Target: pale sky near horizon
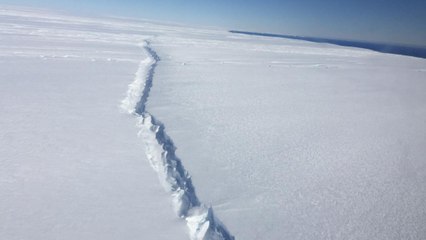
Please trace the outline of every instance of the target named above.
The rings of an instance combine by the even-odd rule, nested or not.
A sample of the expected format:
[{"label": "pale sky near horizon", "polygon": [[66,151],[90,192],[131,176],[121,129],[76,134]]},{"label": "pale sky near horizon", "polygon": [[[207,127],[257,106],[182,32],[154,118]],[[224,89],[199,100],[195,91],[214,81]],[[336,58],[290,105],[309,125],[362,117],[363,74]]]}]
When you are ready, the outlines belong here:
[{"label": "pale sky near horizon", "polygon": [[15,5],[62,10],[74,13],[101,15],[110,15],[141,18],[195,25],[215,26],[231,30],[241,30],[316,37],[321,37],[412,45],[426,46],[426,0],[324,0],[320,1],[314,0],[220,0],[213,1],[199,0],[159,0],[153,1],[137,0],[0,0],[0,5]]}]

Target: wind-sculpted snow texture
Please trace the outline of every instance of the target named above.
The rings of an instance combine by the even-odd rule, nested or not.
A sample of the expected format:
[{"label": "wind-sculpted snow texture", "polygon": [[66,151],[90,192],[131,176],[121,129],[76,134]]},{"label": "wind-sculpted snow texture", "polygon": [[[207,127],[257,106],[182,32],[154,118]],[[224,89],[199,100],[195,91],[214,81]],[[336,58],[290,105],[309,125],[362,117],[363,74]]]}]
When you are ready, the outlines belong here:
[{"label": "wind-sculpted snow texture", "polygon": [[426,59],[386,54],[361,49],[294,40],[236,34],[224,30],[199,28],[134,19],[78,17],[41,10],[0,7],[0,240],[74,240],[79,239],[126,240],[182,240],[191,239],[220,240],[236,239],[247,240],[328,240],[332,239],[381,240],[424,240],[426,235],[426,80]]},{"label": "wind-sculpted snow texture", "polygon": [[[132,23],[114,19],[92,19],[58,14],[44,10],[0,8],[0,207],[0,239],[15,240],[25,239],[38,240],[73,240],[77,239],[130,240],[151,239],[166,240],[173,239],[188,240],[187,228],[183,221],[176,221],[168,196],[163,190],[144,155],[144,147],[135,133],[134,119],[120,112],[119,105],[142,57],[138,43],[151,36],[149,31],[137,31],[128,29]],[[150,29],[147,25],[143,27],[137,23],[130,28]]]},{"label": "wind-sculpted snow texture", "polygon": [[200,203],[194,189],[190,176],[183,166],[180,159],[175,154],[175,147],[172,140],[165,132],[165,128],[163,124],[154,118],[150,113],[145,110],[145,106],[153,83],[154,74],[157,64],[160,59],[154,50],[149,46],[149,42],[145,42],[142,46],[148,57],[140,63],[138,70],[135,75],[135,80],[129,86],[127,96],[122,102],[122,108],[130,113],[134,113],[137,117],[140,130],[139,134],[146,145],[146,154],[152,167],[157,173],[160,180],[165,190],[171,194],[176,214],[180,217],[185,219],[189,230],[191,239],[196,240],[230,240],[234,239],[220,221],[214,217],[212,208]]},{"label": "wind-sculpted snow texture", "polygon": [[178,153],[197,186],[197,195],[212,204],[216,213],[238,239],[289,239],[293,240],[316,239],[423,239],[426,234],[426,204],[423,200],[426,196],[426,148],[426,129],[424,125],[426,118],[426,63],[424,59],[379,53],[367,50],[292,40],[231,34],[224,36],[207,32],[175,36],[160,36],[151,43],[163,60],[156,70],[156,80],[147,103],[149,110],[167,126],[167,131],[179,147]]}]

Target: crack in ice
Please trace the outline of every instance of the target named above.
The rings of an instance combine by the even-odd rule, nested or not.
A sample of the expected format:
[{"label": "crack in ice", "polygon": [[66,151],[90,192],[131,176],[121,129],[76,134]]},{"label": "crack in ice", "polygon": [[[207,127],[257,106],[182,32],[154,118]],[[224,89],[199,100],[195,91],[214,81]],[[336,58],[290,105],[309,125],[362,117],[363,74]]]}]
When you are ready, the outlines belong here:
[{"label": "crack in ice", "polygon": [[126,97],[122,102],[121,107],[129,113],[135,115],[138,121],[139,135],[143,140],[145,144],[147,157],[152,167],[157,173],[160,180],[164,188],[172,197],[174,210],[178,216],[186,220],[190,235],[191,240],[233,240],[234,238],[220,221],[214,216],[212,208],[205,205],[198,199],[190,176],[183,166],[181,161],[175,154],[176,147],[171,139],[165,132],[165,126],[146,110],[146,104],[153,81],[155,69],[160,59],[156,53],[150,46],[149,42],[145,41],[141,45],[147,56],[147,58],[141,61],[134,80],[129,86]]}]

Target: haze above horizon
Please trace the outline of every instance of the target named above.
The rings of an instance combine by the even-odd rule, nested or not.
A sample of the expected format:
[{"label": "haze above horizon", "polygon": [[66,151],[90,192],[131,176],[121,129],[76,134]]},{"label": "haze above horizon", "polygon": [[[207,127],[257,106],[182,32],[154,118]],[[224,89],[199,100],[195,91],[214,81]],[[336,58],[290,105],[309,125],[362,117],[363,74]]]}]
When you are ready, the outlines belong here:
[{"label": "haze above horizon", "polygon": [[167,21],[195,25],[215,26],[228,29],[302,36],[319,37],[399,44],[407,45],[426,46],[426,1],[418,0],[350,0],[346,1],[330,0],[317,1],[313,0],[290,1],[286,0],[242,0],[228,1],[224,0],[208,1],[189,0],[185,1],[159,0],[155,1],[138,0],[87,0],[0,0],[0,5],[11,5],[44,8],[88,15],[110,15],[126,17],[144,18],[162,21]]}]

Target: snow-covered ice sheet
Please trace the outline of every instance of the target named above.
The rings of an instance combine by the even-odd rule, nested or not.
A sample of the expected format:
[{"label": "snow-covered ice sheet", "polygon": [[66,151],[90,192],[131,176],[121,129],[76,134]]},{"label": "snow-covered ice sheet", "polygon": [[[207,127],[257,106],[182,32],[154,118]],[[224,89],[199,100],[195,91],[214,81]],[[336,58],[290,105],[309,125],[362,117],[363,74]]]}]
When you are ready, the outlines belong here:
[{"label": "snow-covered ice sheet", "polygon": [[426,61],[422,59],[378,53],[366,50],[291,40],[218,33],[189,34],[181,36],[158,36],[152,45],[162,59],[158,65],[147,108],[166,125],[166,129],[178,148],[177,153],[192,176],[200,198],[210,202],[218,216],[238,239],[424,239],[426,235],[426,100]]},{"label": "snow-covered ice sheet", "polygon": [[189,172],[199,200],[213,207],[216,216],[236,239],[420,239],[426,238],[426,127],[426,60],[378,53],[372,51],[299,41],[232,34],[221,30],[201,29],[136,20],[104,18],[94,19],[61,15],[44,11],[2,8],[0,14],[0,239],[188,239],[186,224],[174,215],[169,194],[164,193],[145,156],[146,133],[141,135],[143,141],[136,136],[135,118],[119,112],[119,104],[126,97],[127,85],[139,77],[136,73],[150,53],[141,49],[141,43],[149,40],[151,49],[159,56],[144,108],[163,124],[184,167]]},{"label": "snow-covered ice sheet", "polygon": [[175,215],[168,196],[163,190],[145,158],[144,147],[137,135],[134,119],[120,112],[119,104],[133,78],[140,61],[147,57],[138,45],[146,37],[142,35],[136,36],[118,30],[116,35],[108,32],[119,28],[111,22],[109,28],[102,29],[101,21],[95,26],[76,20],[64,26],[67,16],[52,21],[50,13],[45,13],[38,19],[19,11],[12,16],[6,15],[1,10],[0,18],[0,239],[8,240],[29,239],[33,240],[82,239],[188,239],[186,227]]}]

